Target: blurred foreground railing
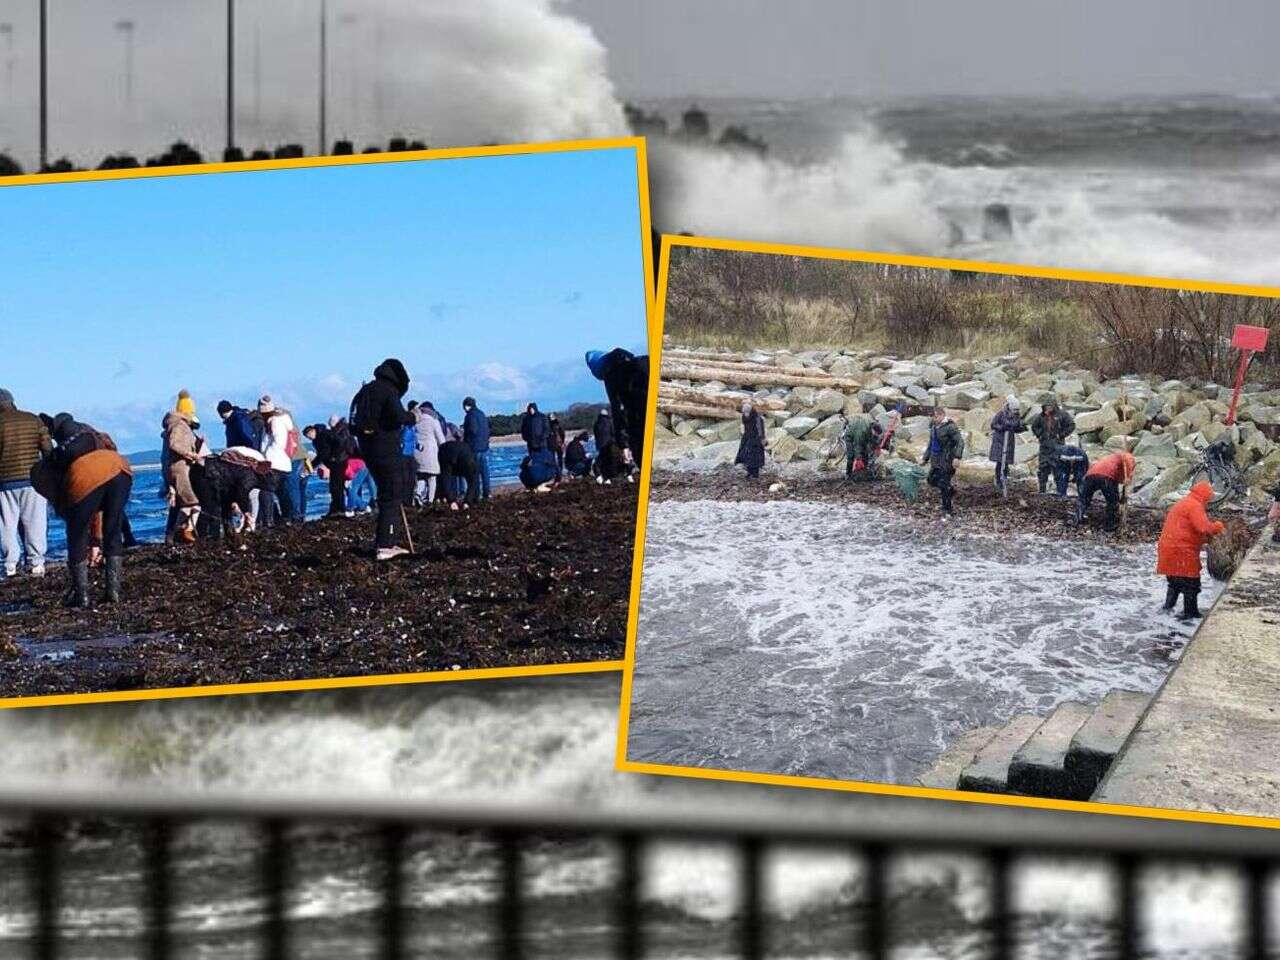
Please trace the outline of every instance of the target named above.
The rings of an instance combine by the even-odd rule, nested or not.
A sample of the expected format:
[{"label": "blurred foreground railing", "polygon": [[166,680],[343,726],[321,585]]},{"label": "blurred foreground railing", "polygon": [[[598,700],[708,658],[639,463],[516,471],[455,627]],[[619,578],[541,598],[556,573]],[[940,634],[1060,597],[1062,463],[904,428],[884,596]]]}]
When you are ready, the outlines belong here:
[{"label": "blurred foreground railing", "polygon": [[1130,958],[1144,953],[1138,875],[1147,863],[1228,866],[1238,871],[1243,882],[1243,941],[1237,955],[1255,960],[1268,956],[1269,908],[1267,888],[1280,847],[1280,831],[1089,814],[976,816],[965,805],[906,803],[894,822],[842,822],[802,815],[782,821],[776,810],[767,813],[567,811],[510,806],[446,806],[352,798],[293,801],[236,797],[73,794],[63,791],[57,796],[0,792],[0,818],[31,824],[30,878],[37,919],[33,935],[34,955],[42,960],[59,957],[60,839],[56,825],[72,818],[116,819],[141,825],[145,839],[148,956],[158,959],[171,957],[171,839],[176,827],[203,821],[231,821],[256,826],[262,831],[261,876],[266,895],[266,922],[261,933],[264,956],[276,960],[291,956],[285,903],[290,886],[290,827],[301,824],[354,823],[373,828],[380,836],[382,891],[381,954],[389,959],[407,957],[404,908],[404,853],[411,831],[478,832],[494,840],[500,869],[500,891],[493,921],[501,958],[515,960],[525,956],[526,905],[522,879],[523,846],[534,839],[603,839],[615,844],[620,861],[614,899],[617,956],[631,960],[645,955],[645,929],[640,906],[646,845],[661,841],[719,842],[738,849],[741,903],[738,954],[746,958],[765,957],[767,929],[763,876],[764,856],[773,849],[802,847],[852,852],[865,866],[860,943],[848,945],[874,959],[888,956],[891,935],[886,875],[896,855],[957,852],[983,858],[991,877],[989,955],[1000,960],[1014,956],[1014,868],[1020,859],[1039,856],[1101,859],[1113,865],[1116,881],[1116,956]]}]

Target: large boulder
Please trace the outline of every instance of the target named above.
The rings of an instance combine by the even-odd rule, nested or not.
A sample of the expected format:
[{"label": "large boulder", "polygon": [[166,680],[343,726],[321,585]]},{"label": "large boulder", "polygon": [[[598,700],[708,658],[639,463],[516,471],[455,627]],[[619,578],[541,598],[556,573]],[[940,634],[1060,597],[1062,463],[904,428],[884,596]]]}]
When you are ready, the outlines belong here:
[{"label": "large boulder", "polygon": [[841,435],[844,425],[843,421],[839,415],[832,415],[818,424],[808,435],[806,439],[815,441],[826,440],[831,440]]},{"label": "large boulder", "polygon": [[1145,506],[1155,506],[1159,504],[1161,499],[1167,495],[1176,491],[1189,480],[1192,470],[1192,463],[1185,461],[1175,463],[1161,471],[1156,478],[1144,486],[1137,496],[1137,500]]},{"label": "large boulder", "polygon": [[918,368],[920,381],[927,387],[940,386],[944,384],[947,376],[946,370],[942,367],[932,363],[927,362]]},{"label": "large boulder", "polygon": [[700,429],[707,427],[716,421],[707,420],[698,418],[691,418],[674,423],[673,432],[679,437],[685,437],[694,434]]},{"label": "large boulder", "polygon": [[1146,458],[1172,461],[1177,459],[1177,451],[1174,438],[1167,434],[1155,434],[1148,431],[1144,431],[1139,434],[1137,443],[1133,451],[1136,458]]},{"label": "large boulder", "polygon": [[694,434],[693,436],[677,437],[656,440],[654,447],[654,460],[661,462],[681,459],[704,446],[703,441]]},{"label": "large boulder", "polygon": [[695,459],[709,461],[717,463],[732,463],[736,457],[739,445],[738,441],[724,441],[709,444],[693,451],[692,455]]},{"label": "large boulder", "polygon": [[1268,493],[1276,489],[1277,485],[1280,485],[1280,447],[1278,447],[1245,472],[1245,479],[1251,487],[1255,486]]},{"label": "large boulder", "polygon": [[769,456],[777,463],[781,464],[790,462],[797,457],[799,452],[800,442],[790,435],[785,433],[767,445]]},{"label": "large boulder", "polygon": [[791,436],[797,438],[803,437],[819,425],[819,420],[811,416],[794,416],[782,423],[781,428]]},{"label": "large boulder", "polygon": [[711,443],[732,440],[736,442],[740,439],[742,431],[741,421],[736,419],[720,421],[714,426],[701,429],[697,432],[700,437]]},{"label": "large boulder", "polygon": [[1108,403],[1096,411],[1080,413],[1075,417],[1076,431],[1081,434],[1091,433],[1100,430],[1109,425],[1118,422],[1120,418],[1112,404]]},{"label": "large boulder", "polygon": [[1185,426],[1188,432],[1195,432],[1200,430],[1212,420],[1213,413],[1208,403],[1203,402],[1192,405],[1184,409],[1173,417],[1173,424],[1180,424]]},{"label": "large boulder", "polygon": [[810,408],[814,405],[817,397],[817,390],[811,387],[799,386],[791,390],[787,398],[787,408],[794,412]]},{"label": "large boulder", "polygon": [[845,397],[843,393],[833,388],[823,388],[817,392],[812,405],[813,409],[820,411],[825,415],[836,414],[843,410],[845,403]]},{"label": "large boulder", "polygon": [[1086,390],[1083,380],[1073,377],[1056,380],[1053,385],[1053,391],[1060,400],[1065,400],[1084,397]]},{"label": "large boulder", "polygon": [[1268,425],[1280,425],[1280,406],[1250,405],[1241,415],[1255,424]]},{"label": "large boulder", "polygon": [[1102,430],[1101,435],[1105,441],[1119,435],[1131,436],[1144,429],[1148,422],[1146,416],[1140,412],[1136,412],[1131,419],[1119,420],[1106,426]]}]

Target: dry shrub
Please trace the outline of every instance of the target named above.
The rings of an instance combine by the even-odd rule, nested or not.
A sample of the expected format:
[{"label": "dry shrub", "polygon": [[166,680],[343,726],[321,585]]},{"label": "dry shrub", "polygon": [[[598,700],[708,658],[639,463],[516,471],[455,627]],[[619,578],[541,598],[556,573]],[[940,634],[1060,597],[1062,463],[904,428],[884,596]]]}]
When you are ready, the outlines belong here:
[{"label": "dry shrub", "polygon": [[925,352],[933,345],[952,342],[958,339],[961,316],[942,276],[919,271],[894,279],[888,284],[883,311],[886,339],[890,349],[905,355],[913,355]]}]

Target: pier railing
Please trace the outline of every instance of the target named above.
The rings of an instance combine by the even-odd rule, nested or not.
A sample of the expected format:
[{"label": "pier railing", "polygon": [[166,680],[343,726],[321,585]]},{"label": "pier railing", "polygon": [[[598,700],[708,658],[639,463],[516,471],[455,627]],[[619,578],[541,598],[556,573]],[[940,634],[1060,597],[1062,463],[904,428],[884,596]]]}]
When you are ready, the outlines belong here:
[{"label": "pier railing", "polygon": [[405,922],[405,842],[413,831],[479,834],[493,839],[500,876],[492,922],[500,958],[518,960],[526,956],[529,910],[522,868],[525,845],[537,839],[606,839],[616,848],[618,869],[612,900],[615,932],[614,955],[629,960],[646,956],[645,918],[641,907],[646,847],[664,841],[716,842],[737,849],[739,894],[737,955],[753,959],[768,956],[769,923],[764,886],[764,859],[772,850],[806,848],[853,853],[864,865],[863,896],[852,907],[860,916],[858,943],[849,944],[851,952],[876,960],[889,956],[896,922],[910,922],[899,910],[891,913],[888,877],[897,856],[957,852],[981,858],[990,871],[988,955],[999,960],[1015,956],[1016,866],[1028,857],[1086,858],[1110,863],[1116,883],[1114,956],[1126,958],[1142,956],[1148,930],[1140,881],[1144,867],[1189,864],[1225,866],[1239,872],[1243,921],[1236,956],[1258,960],[1269,955],[1269,884],[1280,849],[1280,831],[1090,814],[1048,814],[1044,817],[968,817],[962,805],[905,803],[900,819],[860,823],[771,813],[566,811],[512,806],[454,806],[348,798],[292,801],[237,797],[74,794],[62,790],[56,795],[0,792],[0,819],[30,827],[29,875],[35,912],[30,955],[45,960],[64,955],[59,923],[61,892],[60,824],[83,817],[136,823],[145,839],[146,955],[157,960],[173,956],[172,911],[174,877],[171,843],[175,829],[202,821],[230,821],[257,827],[263,836],[259,861],[265,901],[261,956],[276,960],[292,957],[286,904],[290,888],[290,828],[300,824],[360,824],[380,834],[381,919],[376,934],[380,956],[399,959],[410,955]]}]

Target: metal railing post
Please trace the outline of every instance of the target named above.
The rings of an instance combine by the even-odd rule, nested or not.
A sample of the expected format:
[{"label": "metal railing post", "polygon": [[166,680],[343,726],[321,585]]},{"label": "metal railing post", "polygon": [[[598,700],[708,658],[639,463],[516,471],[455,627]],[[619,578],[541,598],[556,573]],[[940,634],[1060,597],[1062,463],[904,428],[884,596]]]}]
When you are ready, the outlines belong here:
[{"label": "metal railing post", "polygon": [[499,836],[501,867],[501,892],[499,905],[500,941],[499,956],[504,960],[523,960],[523,927],[522,836],[515,832],[501,832]]},{"label": "metal railing post", "polygon": [[640,960],[644,952],[641,905],[641,842],[638,834],[628,833],[619,837],[619,873],[616,894],[615,918],[618,929],[618,953],[622,960]]},{"label": "metal railing post", "polygon": [[46,818],[35,819],[32,825],[33,833],[32,859],[33,898],[36,910],[36,922],[33,954],[36,960],[55,960],[58,953],[57,913],[59,900],[58,891],[58,862],[57,839],[53,824]]},{"label": "metal railing post", "polygon": [[404,847],[406,830],[400,824],[388,824],[382,829],[382,854],[384,875],[383,902],[383,957],[387,960],[399,960],[406,955],[403,893],[404,883]]},{"label": "metal railing post", "polygon": [[1011,859],[1009,850],[999,849],[992,852],[989,858],[991,891],[991,954],[994,960],[1009,960],[1013,955],[1015,924],[1012,902]]},{"label": "metal railing post", "polygon": [[888,954],[888,934],[885,871],[885,851],[878,844],[863,848],[866,873],[866,882],[863,901],[863,947],[870,960],[883,960]]},{"label": "metal railing post", "polygon": [[763,879],[762,860],[763,844],[758,837],[750,836],[739,842],[742,909],[740,934],[741,940],[741,956],[747,960],[760,960],[764,957],[765,941],[763,918]]},{"label": "metal railing post", "polygon": [[288,851],[286,835],[288,825],[284,820],[272,819],[265,823],[265,845],[261,863],[264,903],[266,913],[264,929],[264,954],[268,960],[286,960],[288,953],[287,909],[286,896],[288,881]]},{"label": "metal railing post", "polygon": [[171,825],[168,821],[157,819],[145,821],[140,825],[146,860],[147,903],[149,956],[154,960],[167,960],[171,954],[171,943],[169,933],[169,925],[172,900],[169,871]]}]

